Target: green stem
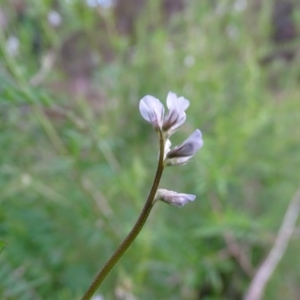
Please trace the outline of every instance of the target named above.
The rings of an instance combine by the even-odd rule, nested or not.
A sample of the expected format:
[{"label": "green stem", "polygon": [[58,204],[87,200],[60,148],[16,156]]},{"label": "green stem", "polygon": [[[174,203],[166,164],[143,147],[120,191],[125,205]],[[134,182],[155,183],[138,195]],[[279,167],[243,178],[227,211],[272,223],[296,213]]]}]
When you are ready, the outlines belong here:
[{"label": "green stem", "polygon": [[160,152],[158,165],[155,177],[149,195],[141,213],[133,228],[104,266],[100,271],[88,289],[85,293],[81,300],[89,300],[106,277],[113,267],[122,256],[132,243],[135,239],[143,227],[149,215],[154,204],[153,201],[163,172],[164,166],[163,162],[164,158],[164,138],[160,132]]}]

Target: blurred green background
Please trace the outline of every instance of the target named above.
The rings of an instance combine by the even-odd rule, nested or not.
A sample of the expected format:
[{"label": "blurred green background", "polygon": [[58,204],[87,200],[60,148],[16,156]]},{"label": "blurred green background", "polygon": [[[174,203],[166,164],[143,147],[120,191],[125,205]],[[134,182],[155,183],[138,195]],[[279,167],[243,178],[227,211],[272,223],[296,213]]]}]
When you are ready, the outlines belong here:
[{"label": "blurred green background", "polygon": [[[160,187],[197,195],[197,200],[180,209],[160,203],[155,207],[141,234],[104,282],[95,299],[146,299],[242,299],[254,273],[271,248],[289,202],[299,185],[300,89],[299,45],[300,7],[296,0],[274,1],[220,0],[189,1],[179,0],[122,0],[117,1],[53,0],[0,0],[0,275],[0,298],[4,300],[79,299],[98,271],[129,231],[139,215],[154,176],[158,150],[157,137],[151,126],[141,118],[138,108],[139,100],[148,93],[164,101],[170,90],[189,99],[191,103],[185,125],[172,138],[173,145],[180,143],[197,127],[203,132],[204,146],[187,166],[167,168]],[[264,299],[300,299],[299,226],[281,262],[267,286]]]}]

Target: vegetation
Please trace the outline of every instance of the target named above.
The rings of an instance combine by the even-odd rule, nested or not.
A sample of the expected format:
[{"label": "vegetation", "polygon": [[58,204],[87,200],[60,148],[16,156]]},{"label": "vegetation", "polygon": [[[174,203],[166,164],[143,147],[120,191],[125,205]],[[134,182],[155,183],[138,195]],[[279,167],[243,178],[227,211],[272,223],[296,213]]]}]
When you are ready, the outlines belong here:
[{"label": "vegetation", "polygon": [[[189,1],[183,10],[171,14],[161,9],[159,1],[149,1],[135,14],[132,28],[124,33],[119,22],[121,16],[114,13],[112,8],[90,7],[83,1],[40,1],[39,6],[32,0],[24,6],[4,0],[0,8],[2,22],[0,26],[0,190],[0,296],[4,300],[79,299],[100,269],[133,226],[147,197],[154,174],[159,146],[153,129],[139,116],[138,103],[143,96],[150,94],[164,101],[170,90],[190,100],[187,122],[174,138],[173,144],[181,143],[196,127],[202,131],[204,146],[187,166],[166,169],[160,187],[197,195],[196,200],[180,209],[158,202],[140,235],[106,279],[98,293],[106,299],[241,299],[247,288],[256,269],[272,247],[286,209],[300,182],[299,130],[300,126],[299,77],[299,57],[296,52],[291,62],[279,57],[266,64],[261,63],[263,58],[278,49],[271,42],[271,1],[257,7],[245,1]],[[300,249],[296,230],[285,255],[268,284],[264,299],[299,299],[300,266],[298,256]],[[48,16],[51,11],[58,12],[61,19],[57,24]],[[246,260],[246,264],[241,263],[241,257],[231,250],[236,244]],[[299,25],[300,17],[295,11],[294,21]]]}]

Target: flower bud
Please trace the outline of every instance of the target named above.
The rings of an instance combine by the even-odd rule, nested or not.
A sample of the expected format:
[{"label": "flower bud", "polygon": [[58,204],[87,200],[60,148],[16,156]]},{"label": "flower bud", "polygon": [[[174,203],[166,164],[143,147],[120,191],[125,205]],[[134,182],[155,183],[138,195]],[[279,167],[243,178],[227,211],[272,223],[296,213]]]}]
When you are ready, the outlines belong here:
[{"label": "flower bud", "polygon": [[156,201],[160,200],[169,204],[169,205],[181,207],[184,206],[187,202],[195,200],[196,196],[191,194],[178,193],[173,191],[171,191],[164,189],[158,189],[155,197],[154,201]]}]

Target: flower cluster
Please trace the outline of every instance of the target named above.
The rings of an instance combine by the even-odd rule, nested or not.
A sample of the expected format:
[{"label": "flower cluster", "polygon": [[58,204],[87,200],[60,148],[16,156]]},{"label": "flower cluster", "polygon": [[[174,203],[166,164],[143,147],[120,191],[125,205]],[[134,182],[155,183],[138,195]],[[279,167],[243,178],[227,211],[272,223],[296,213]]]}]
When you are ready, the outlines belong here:
[{"label": "flower cluster", "polygon": [[[165,109],[162,103],[156,98],[150,95],[148,95],[141,99],[139,107],[142,117],[152,125],[155,130],[159,132],[164,141],[164,166],[168,166],[181,165],[187,163],[193,156],[203,145],[202,135],[200,130],[196,129],[183,143],[170,149],[171,145],[169,138],[180,126],[182,126],[186,119],[186,110],[189,106],[189,101],[183,97],[177,97],[176,93],[169,92],[166,100],[168,111],[165,115]],[[194,195],[180,194],[170,191],[167,194],[166,190],[162,190],[165,192],[161,193],[157,192],[156,198],[172,205],[181,206],[187,202],[195,199]]]}]

